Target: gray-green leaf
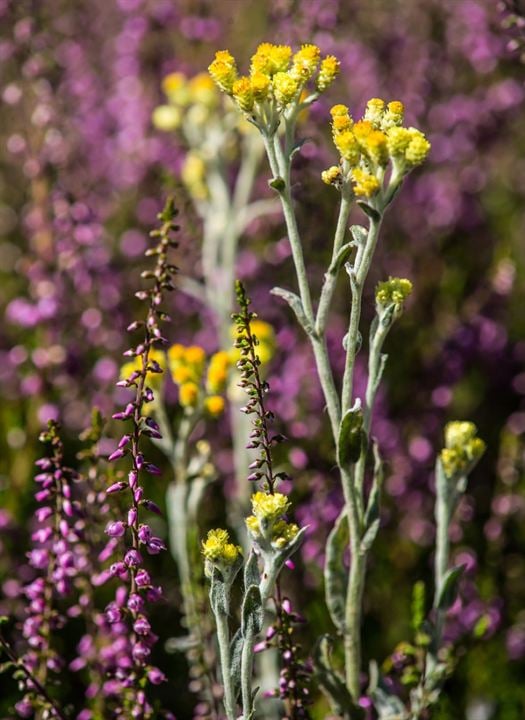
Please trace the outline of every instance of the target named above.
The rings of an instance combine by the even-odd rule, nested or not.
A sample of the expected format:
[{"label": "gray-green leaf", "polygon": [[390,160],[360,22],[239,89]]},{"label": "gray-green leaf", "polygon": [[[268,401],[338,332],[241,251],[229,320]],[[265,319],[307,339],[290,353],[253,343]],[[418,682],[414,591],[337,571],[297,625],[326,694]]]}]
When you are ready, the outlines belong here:
[{"label": "gray-green leaf", "polygon": [[326,548],[326,557],[324,573],[325,583],[325,590],[327,606],[334,624],[340,633],[344,633],[345,606],[346,602],[347,573],[344,567],[343,558],[345,550],[348,546],[349,540],[348,522],[346,511],[342,510],[328,537]]}]

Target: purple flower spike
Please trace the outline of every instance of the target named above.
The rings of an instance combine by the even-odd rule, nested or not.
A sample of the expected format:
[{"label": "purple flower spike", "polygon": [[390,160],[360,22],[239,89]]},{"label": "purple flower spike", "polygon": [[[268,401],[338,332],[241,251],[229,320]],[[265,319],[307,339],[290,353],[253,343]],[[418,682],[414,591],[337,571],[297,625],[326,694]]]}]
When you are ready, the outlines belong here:
[{"label": "purple flower spike", "polygon": [[142,505],[147,509],[152,512],[160,516],[164,515],[156,503],[151,500],[146,499],[142,501]]},{"label": "purple flower spike", "polygon": [[128,567],[132,568],[136,568],[142,564],[142,557],[139,552],[135,549],[131,549],[127,551],[127,552],[124,558],[124,562]]}]

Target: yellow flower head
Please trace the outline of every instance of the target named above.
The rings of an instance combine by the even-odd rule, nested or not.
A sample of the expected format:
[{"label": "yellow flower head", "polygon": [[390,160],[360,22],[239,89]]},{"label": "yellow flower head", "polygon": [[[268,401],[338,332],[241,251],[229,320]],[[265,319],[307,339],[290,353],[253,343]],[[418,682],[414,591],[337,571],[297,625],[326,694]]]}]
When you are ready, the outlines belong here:
[{"label": "yellow flower head", "polygon": [[286,496],[281,493],[268,494],[263,492],[258,492],[251,496],[252,511],[257,520],[271,523],[274,522],[287,512],[290,506],[290,502]]},{"label": "yellow flower head", "polygon": [[271,82],[270,76],[259,71],[252,74],[250,79],[253,96],[257,102],[262,102],[268,98]]},{"label": "yellow flower head", "polygon": [[386,166],[388,162],[388,157],[387,136],[381,130],[373,130],[363,139],[362,146],[366,154],[375,166],[376,165]]},{"label": "yellow flower head", "polygon": [[412,283],[407,279],[390,277],[388,281],[380,282],[376,288],[376,300],[379,305],[386,307],[392,304],[399,305],[403,305],[404,302],[411,293],[413,288]]},{"label": "yellow flower head", "polygon": [[422,164],[428,155],[431,145],[422,133],[418,130],[414,128],[409,128],[409,132],[411,133],[411,138],[405,152],[405,158],[408,164],[414,167]]},{"label": "yellow flower head", "polygon": [[285,106],[291,103],[295,98],[298,92],[299,88],[298,82],[287,73],[283,72],[277,72],[273,79],[273,87],[275,98],[280,105]]},{"label": "yellow flower head", "polygon": [[336,186],[340,183],[342,178],[341,169],[339,166],[332,166],[321,173],[321,177],[323,182],[328,185],[336,185]]},{"label": "yellow flower head", "polygon": [[372,123],[366,120],[361,120],[353,125],[353,131],[359,143],[365,143],[368,137],[374,130]]},{"label": "yellow flower head", "polygon": [[185,349],[184,358],[185,362],[189,365],[195,366],[197,368],[202,371],[206,357],[204,349],[201,347],[196,345],[192,345]]},{"label": "yellow flower head", "polygon": [[385,102],[381,99],[377,98],[373,98],[368,101],[364,116],[364,120],[370,122],[375,128],[379,128],[383,115],[385,108]]},{"label": "yellow flower head", "polygon": [[340,67],[340,62],[335,56],[329,55],[322,60],[320,70],[317,79],[317,90],[320,92],[324,92],[333,82],[339,73]]},{"label": "yellow flower head", "polygon": [[288,70],[292,53],[291,47],[284,45],[276,45],[269,43],[263,43],[258,46],[256,53],[251,57],[251,70],[252,74],[259,72],[267,75],[272,76],[278,72],[284,72]]},{"label": "yellow flower head", "polygon": [[320,49],[316,45],[310,44],[304,44],[299,51],[293,55],[291,74],[298,82],[303,83],[310,79],[315,72],[319,64],[320,58]]},{"label": "yellow flower head", "polygon": [[216,529],[208,531],[207,539],[202,542],[202,554],[206,560],[214,564],[230,566],[234,564],[242,553],[241,548],[229,542],[229,532],[223,529]]},{"label": "yellow flower head", "polygon": [[216,418],[222,414],[224,410],[225,406],[225,401],[223,397],[219,395],[211,395],[206,397],[204,401],[204,407],[206,411],[212,418]]},{"label": "yellow flower head", "polygon": [[226,385],[231,362],[228,352],[220,351],[212,355],[209,363],[207,375],[207,388],[209,392],[217,394],[223,391]]},{"label": "yellow flower head", "polygon": [[217,103],[218,99],[218,95],[215,84],[210,76],[206,73],[199,73],[189,81],[188,88],[191,102],[204,105],[208,107],[214,107]]},{"label": "yellow flower head", "polygon": [[402,102],[398,101],[393,101],[388,103],[387,110],[385,111],[381,120],[381,129],[385,130],[395,126],[402,126],[404,119],[404,107]]},{"label": "yellow flower head", "polygon": [[483,440],[477,436],[477,428],[472,422],[460,422],[456,421],[447,424],[445,431],[445,448],[441,451],[440,456],[441,462],[446,476],[450,478],[468,471],[479,458],[481,457],[485,450],[485,444]]},{"label": "yellow flower head", "polygon": [[237,78],[237,69],[235,60],[231,54],[226,50],[216,52],[214,61],[209,65],[208,70],[211,77],[220,90],[229,94],[232,92],[233,85]]},{"label": "yellow flower head", "polygon": [[337,104],[332,107],[330,111],[332,118],[343,115],[343,116],[348,115],[349,115],[349,108],[346,106],[342,104]]},{"label": "yellow flower head", "polygon": [[187,77],[181,72],[174,72],[167,75],[162,82],[162,87],[163,91],[168,98],[170,102],[176,105],[183,106],[187,104],[189,99],[189,95],[187,85]]},{"label": "yellow flower head", "polygon": [[389,154],[394,158],[404,156],[406,150],[412,138],[410,131],[407,128],[394,126],[387,131],[387,146]]},{"label": "yellow flower head", "polygon": [[279,520],[274,525],[272,531],[272,537],[271,542],[272,546],[278,549],[282,549],[288,545],[294,540],[300,530],[297,525],[293,523],[289,523],[283,520]]},{"label": "yellow flower head", "polygon": [[347,113],[334,116],[332,124],[332,129],[334,138],[339,134],[351,130],[353,123],[351,116]]},{"label": "yellow flower head", "polygon": [[254,104],[254,96],[251,83],[250,78],[244,76],[234,81],[232,88],[232,94],[237,103],[242,111],[250,113],[253,108]]},{"label": "yellow flower head", "polygon": [[374,176],[359,168],[354,168],[352,171],[352,180],[354,193],[358,196],[369,198],[377,194],[380,188],[380,181]]},{"label": "yellow flower head", "polygon": [[181,384],[179,390],[179,401],[182,407],[194,407],[198,404],[199,390],[198,386],[195,382],[189,381]]},{"label": "yellow flower head", "polygon": [[342,158],[350,163],[351,166],[357,165],[360,158],[360,148],[354,133],[350,130],[348,130],[337,134],[334,138],[334,142]]},{"label": "yellow flower head", "polygon": [[178,108],[171,105],[160,105],[153,110],[152,117],[152,121],[155,128],[162,131],[167,132],[175,130],[180,126],[182,118],[181,112]]}]

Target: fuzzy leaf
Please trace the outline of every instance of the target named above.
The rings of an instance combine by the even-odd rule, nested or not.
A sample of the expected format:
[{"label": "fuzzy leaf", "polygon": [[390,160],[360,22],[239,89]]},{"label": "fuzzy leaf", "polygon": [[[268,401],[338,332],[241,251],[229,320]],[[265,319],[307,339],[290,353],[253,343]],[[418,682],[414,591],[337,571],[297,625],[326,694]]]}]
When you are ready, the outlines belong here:
[{"label": "fuzzy leaf", "polygon": [[349,536],[347,515],[344,509],[338,517],[334,526],[329,534],[326,546],[326,558],[324,571],[326,600],[327,606],[334,624],[340,633],[344,633],[347,575],[343,562],[343,556],[349,542]]},{"label": "fuzzy leaf", "polygon": [[343,678],[333,669],[330,658],[332,643],[332,639],[327,635],[323,635],[318,641],[313,651],[313,661],[316,674],[321,688],[327,697],[334,713],[350,720],[361,720],[363,716],[363,710],[354,705]]},{"label": "fuzzy leaf", "polygon": [[358,206],[362,209],[364,213],[374,221],[376,222],[380,220],[381,216],[380,216],[379,212],[365,202],[357,202]]},{"label": "fuzzy leaf", "polygon": [[228,615],[228,611],[229,605],[226,585],[220,571],[214,566],[212,573],[210,591],[210,601],[213,612],[217,615]]},{"label": "fuzzy leaf", "polygon": [[244,643],[244,638],[240,629],[238,629],[230,642],[230,669],[235,697],[238,697],[241,687],[241,665],[242,651]]},{"label": "fuzzy leaf", "polygon": [[279,287],[273,287],[270,293],[282,298],[286,301],[294,312],[299,322],[305,331],[309,334],[313,332],[313,327],[309,322],[304,311],[301,299],[294,293]]},{"label": "fuzzy leaf", "polygon": [[346,243],[340,248],[338,253],[335,259],[333,265],[330,269],[335,273],[339,271],[343,264],[347,262],[352,251],[353,247],[353,243]]},{"label": "fuzzy leaf", "polygon": [[253,585],[259,585],[260,579],[260,575],[258,563],[258,557],[252,549],[245,564],[244,573],[244,587],[248,588]]},{"label": "fuzzy leaf", "polygon": [[446,610],[451,607],[457,597],[459,582],[466,566],[464,565],[459,565],[448,570],[443,579],[442,587],[440,589],[437,604],[438,609],[442,610]]},{"label": "fuzzy leaf", "polygon": [[363,412],[359,401],[356,401],[355,406],[346,412],[340,424],[338,443],[338,458],[340,466],[345,468],[358,461],[362,450],[364,436],[363,425]]},{"label": "fuzzy leaf", "polygon": [[359,245],[364,245],[368,237],[368,231],[365,227],[358,225],[351,225],[350,230],[355,242]]},{"label": "fuzzy leaf", "polygon": [[251,636],[252,638],[258,635],[261,631],[263,626],[264,616],[261,594],[258,585],[250,585],[245,592],[242,608],[241,619],[241,632],[244,638]]}]

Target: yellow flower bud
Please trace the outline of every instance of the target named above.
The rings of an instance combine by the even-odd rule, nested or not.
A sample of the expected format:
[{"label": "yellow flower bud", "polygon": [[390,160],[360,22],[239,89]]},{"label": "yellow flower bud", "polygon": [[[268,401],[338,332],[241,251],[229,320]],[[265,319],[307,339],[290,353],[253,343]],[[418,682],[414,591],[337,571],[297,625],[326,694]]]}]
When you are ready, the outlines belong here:
[{"label": "yellow flower bud", "polygon": [[251,496],[252,511],[256,518],[260,521],[274,522],[287,512],[290,506],[290,502],[286,496],[281,493],[268,494],[263,492],[258,492]]},{"label": "yellow flower bud", "polygon": [[204,403],[204,407],[207,412],[214,418],[218,417],[224,411],[225,405],[225,401],[223,397],[219,395],[212,395],[205,398]]},{"label": "yellow flower bud", "polygon": [[405,152],[405,158],[408,164],[412,166],[416,166],[422,164],[428,155],[431,145],[422,133],[418,130],[414,128],[409,128],[409,132],[411,133],[411,139]]},{"label": "yellow flower bud", "polygon": [[385,134],[379,130],[372,130],[363,141],[362,146],[369,159],[376,165],[386,166],[388,162],[388,155],[387,138]]},{"label": "yellow flower bud", "polygon": [[369,122],[376,128],[380,127],[381,120],[384,112],[385,106],[385,102],[381,99],[377,98],[373,98],[368,101],[364,116],[364,120]]},{"label": "yellow flower bud", "polygon": [[296,524],[287,522],[283,520],[279,520],[273,525],[271,542],[272,546],[278,549],[282,549],[288,545],[293,541],[299,532],[299,528]]},{"label": "yellow flower bud", "polygon": [[229,532],[223,529],[215,529],[209,531],[206,540],[202,542],[202,554],[206,560],[214,564],[230,566],[236,562],[242,552],[241,548],[229,542]]},{"label": "yellow flower bud", "polygon": [[330,185],[338,185],[341,181],[341,168],[338,166],[331,166],[331,167],[323,171],[321,175],[322,180],[325,184]]},{"label": "yellow flower bud", "polygon": [[184,407],[194,407],[198,404],[199,390],[198,385],[194,382],[185,382],[180,385],[179,392],[179,400],[180,404]]},{"label": "yellow flower bud", "polygon": [[468,472],[485,451],[485,444],[483,440],[477,436],[477,428],[472,422],[456,422],[447,423],[445,430],[445,448],[441,451],[440,456],[441,462],[446,476],[450,478]]},{"label": "yellow flower bud", "polygon": [[202,368],[206,357],[204,349],[202,347],[195,345],[185,348],[184,358],[187,363]]},{"label": "yellow flower bud", "polygon": [[352,119],[348,113],[334,116],[332,124],[333,135],[335,136],[340,133],[351,130],[353,123]]},{"label": "yellow flower bud", "polygon": [[275,98],[279,104],[285,106],[291,103],[295,98],[299,90],[299,86],[296,80],[291,77],[288,73],[282,72],[278,72],[273,79],[273,86]]},{"label": "yellow flower bud", "polygon": [[251,73],[260,72],[272,76],[278,72],[284,72],[288,69],[292,52],[291,47],[284,45],[276,45],[269,43],[263,43],[258,46],[256,53],[252,56],[251,63]]},{"label": "yellow flower bud", "polygon": [[349,111],[348,107],[342,104],[337,104],[331,108],[330,113],[332,117],[333,118],[334,118],[338,116],[347,116],[349,115]]},{"label": "yellow flower bud", "polygon": [[298,82],[303,83],[312,77],[316,70],[320,59],[320,50],[316,45],[310,44],[304,44],[298,52],[293,55],[291,74],[292,76]]},{"label": "yellow flower bud", "polygon": [[245,112],[251,112],[254,104],[254,98],[250,78],[243,76],[234,82],[232,89],[232,93],[241,110]]},{"label": "yellow flower bud", "polygon": [[269,76],[260,72],[256,72],[251,75],[251,86],[254,99],[258,102],[262,102],[267,99],[269,94],[271,81]]},{"label": "yellow flower bud", "polygon": [[329,55],[322,60],[320,70],[317,79],[317,88],[319,92],[323,92],[331,85],[338,74],[340,69],[340,62],[335,56]]},{"label": "yellow flower bud", "polygon": [[179,109],[171,105],[160,105],[153,110],[152,117],[153,125],[158,129],[165,132],[172,131],[180,127],[182,116]]},{"label": "yellow flower bud", "polygon": [[389,154],[393,157],[398,157],[403,156],[412,138],[410,131],[406,128],[400,127],[392,127],[387,132],[387,146]]},{"label": "yellow flower bud", "polygon": [[227,50],[216,52],[214,60],[208,68],[210,75],[221,91],[231,94],[233,85],[237,78],[237,71],[235,59]]},{"label": "yellow flower bud", "polygon": [[353,166],[359,162],[360,156],[360,149],[356,137],[352,131],[344,131],[334,137],[334,142],[341,155],[341,157],[349,162]]},{"label": "yellow flower bud", "polygon": [[382,118],[381,123],[381,129],[386,130],[391,127],[402,125],[404,118],[404,105],[399,101],[393,101],[388,104],[387,109]]},{"label": "yellow flower bud", "polygon": [[385,307],[392,304],[402,305],[406,299],[411,293],[413,288],[412,283],[407,279],[390,277],[388,281],[378,283],[375,294],[377,303]]},{"label": "yellow flower bud", "polygon": [[352,180],[354,193],[358,196],[363,196],[369,198],[377,194],[380,188],[380,181],[374,176],[359,168],[354,168],[352,171]]}]

